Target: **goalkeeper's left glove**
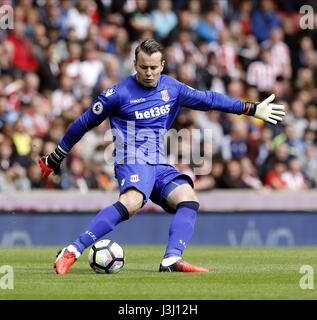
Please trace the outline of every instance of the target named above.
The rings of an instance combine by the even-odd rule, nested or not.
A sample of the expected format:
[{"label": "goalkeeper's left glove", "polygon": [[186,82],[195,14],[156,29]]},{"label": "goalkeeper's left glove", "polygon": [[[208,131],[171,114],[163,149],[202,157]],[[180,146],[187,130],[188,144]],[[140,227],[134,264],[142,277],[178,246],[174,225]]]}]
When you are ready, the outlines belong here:
[{"label": "goalkeeper's left glove", "polygon": [[254,117],[265,121],[274,124],[283,120],[282,116],[285,116],[284,105],[270,103],[274,100],[275,96],[274,94],[273,94],[263,101],[259,103],[249,102],[245,102],[244,105],[244,109],[243,114],[251,116],[255,116]]}]

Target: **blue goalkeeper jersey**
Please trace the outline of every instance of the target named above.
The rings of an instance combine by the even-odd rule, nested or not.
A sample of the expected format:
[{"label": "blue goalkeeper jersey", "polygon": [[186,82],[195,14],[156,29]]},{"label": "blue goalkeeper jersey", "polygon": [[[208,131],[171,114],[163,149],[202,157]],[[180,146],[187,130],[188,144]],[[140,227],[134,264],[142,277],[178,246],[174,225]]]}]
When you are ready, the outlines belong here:
[{"label": "blue goalkeeper jersey", "polygon": [[164,153],[164,135],[171,126],[180,111],[181,107],[204,111],[215,110],[237,114],[242,114],[244,106],[242,101],[211,91],[200,91],[192,88],[167,75],[162,75],[156,87],[150,88],[144,86],[137,82],[135,75],[129,77],[124,81],[104,91],[96,98],[92,104],[69,128],[60,142],[60,146],[67,152],[79,141],[86,132],[102,123],[105,119],[109,118],[115,143],[115,164],[131,162],[162,164],[167,162]]}]

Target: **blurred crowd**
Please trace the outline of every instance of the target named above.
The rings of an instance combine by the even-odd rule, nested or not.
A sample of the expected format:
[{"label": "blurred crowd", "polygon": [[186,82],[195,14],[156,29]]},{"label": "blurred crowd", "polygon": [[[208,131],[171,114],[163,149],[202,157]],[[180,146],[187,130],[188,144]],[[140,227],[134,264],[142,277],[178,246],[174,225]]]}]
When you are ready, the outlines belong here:
[{"label": "blurred crowd", "polygon": [[[299,191],[317,187],[317,61],[316,56],[317,28],[302,30],[300,26],[300,6],[310,4],[317,11],[314,1],[228,0],[213,1],[209,0],[77,0],[30,0],[12,1],[8,0],[1,3],[11,5],[14,10],[14,29],[0,29],[0,191],[48,188],[78,189],[81,193],[91,189],[112,190],[117,188],[112,165],[104,161],[111,158],[111,139],[105,139],[104,133],[109,127],[108,120],[88,133],[73,149],[63,167],[61,175],[43,182],[37,162],[39,156],[52,152],[70,124],[89,107],[93,99],[101,92],[133,73],[134,50],[140,40],[153,37],[165,46],[166,67],[164,72],[197,89],[217,91],[245,101],[259,101],[274,93],[277,103],[283,103],[287,109],[287,116],[281,125],[273,126],[252,118],[221,113],[216,111],[206,113],[183,108],[174,125],[176,129],[212,129],[212,146],[204,151],[204,160],[197,166],[213,165],[210,174],[196,175],[191,161],[176,164],[177,168],[193,177],[196,190],[212,190],[218,188],[238,188],[288,190]],[[204,145],[202,138],[197,141],[190,139],[183,145],[188,149]]]}]

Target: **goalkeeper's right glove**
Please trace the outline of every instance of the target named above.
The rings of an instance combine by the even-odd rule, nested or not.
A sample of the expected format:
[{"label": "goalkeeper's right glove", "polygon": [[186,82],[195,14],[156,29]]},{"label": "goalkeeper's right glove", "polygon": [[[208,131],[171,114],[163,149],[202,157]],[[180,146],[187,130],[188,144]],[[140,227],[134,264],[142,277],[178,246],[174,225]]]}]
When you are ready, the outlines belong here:
[{"label": "goalkeeper's right glove", "polygon": [[59,174],[60,170],[60,166],[62,162],[67,155],[67,152],[63,150],[60,146],[57,146],[57,147],[53,152],[46,156],[41,157],[38,162],[40,166],[42,172],[42,176],[43,178],[47,178],[53,171],[54,173],[55,174]]}]

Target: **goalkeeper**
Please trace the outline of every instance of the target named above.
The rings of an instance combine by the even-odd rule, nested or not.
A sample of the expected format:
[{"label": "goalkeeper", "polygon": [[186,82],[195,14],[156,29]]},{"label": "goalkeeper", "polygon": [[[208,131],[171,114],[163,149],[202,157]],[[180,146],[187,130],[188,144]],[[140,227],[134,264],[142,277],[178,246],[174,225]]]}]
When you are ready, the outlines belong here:
[{"label": "goalkeeper", "polygon": [[[159,43],[151,39],[146,39],[135,50],[135,63],[136,74],[129,77],[124,81],[101,93],[94,101],[89,109],[74,121],[60,141],[54,152],[41,158],[39,162],[44,179],[52,173],[58,174],[63,160],[85,133],[102,123],[107,117],[116,133],[115,146],[115,172],[120,192],[119,198],[117,202],[101,210],[74,242],[59,251],[56,257],[55,268],[57,274],[65,274],[86,248],[114,229],[117,224],[130,218],[150,199],[166,211],[174,214],[169,230],[169,236],[164,256],[159,267],[159,272],[207,272],[208,269],[190,264],[182,259],[182,255],[193,234],[199,203],[193,188],[193,183],[190,177],[177,171],[173,166],[167,164],[163,150],[162,130],[168,130],[182,107],[204,111],[217,110],[228,113],[249,115],[276,125],[285,114],[283,105],[273,104],[274,94],[261,103],[245,102],[211,91],[202,92],[194,89],[162,73],[164,67],[163,50]],[[135,139],[131,145],[131,137],[136,137],[141,130],[147,129],[147,143]]]}]

